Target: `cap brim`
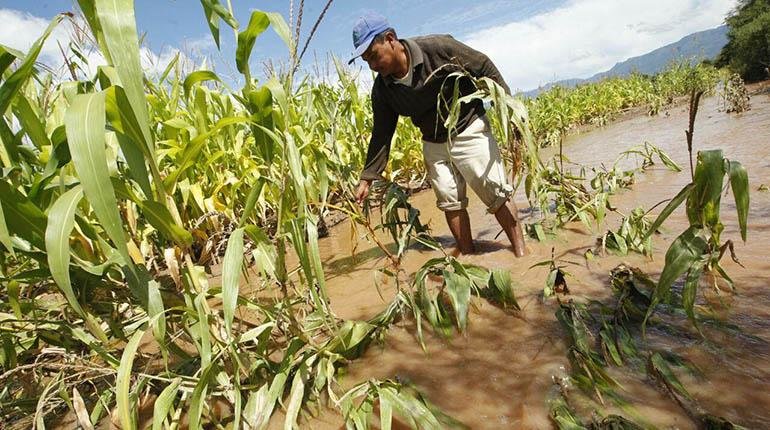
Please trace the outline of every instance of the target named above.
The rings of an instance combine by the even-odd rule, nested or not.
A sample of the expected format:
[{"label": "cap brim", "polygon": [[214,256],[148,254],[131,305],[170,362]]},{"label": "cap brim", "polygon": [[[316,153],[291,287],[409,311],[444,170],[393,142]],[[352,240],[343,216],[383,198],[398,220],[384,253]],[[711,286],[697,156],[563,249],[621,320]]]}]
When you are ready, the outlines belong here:
[{"label": "cap brim", "polygon": [[373,35],[362,43],[353,51],[352,56],[348,62],[349,65],[352,64],[354,60],[362,55],[369,47],[374,39],[376,35]]}]

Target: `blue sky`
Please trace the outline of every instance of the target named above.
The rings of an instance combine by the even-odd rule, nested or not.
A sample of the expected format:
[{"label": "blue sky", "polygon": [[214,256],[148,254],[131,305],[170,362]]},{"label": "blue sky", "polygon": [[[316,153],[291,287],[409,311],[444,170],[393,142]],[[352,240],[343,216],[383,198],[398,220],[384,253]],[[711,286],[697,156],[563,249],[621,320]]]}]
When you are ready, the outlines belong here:
[{"label": "blue sky", "polygon": [[[351,49],[351,25],[363,10],[375,10],[388,17],[401,36],[435,33],[450,33],[460,40],[488,54],[498,66],[511,87],[526,90],[556,79],[586,77],[609,68],[617,62],[675,41],[688,34],[720,25],[726,13],[734,7],[736,0],[508,0],[430,0],[426,1],[398,0],[365,1],[335,0],[316,33],[303,62],[304,70],[314,74],[314,56],[324,61],[328,52],[346,58]],[[233,80],[239,79],[234,67],[234,33],[222,23],[222,53],[216,52],[198,0],[136,0],[135,6],[139,31],[146,33],[147,56],[159,63],[169,60],[178,49],[199,61],[202,54],[218,73]],[[46,22],[59,12],[73,10],[73,0],[1,0],[0,5],[0,43],[25,50],[40,33]],[[287,57],[287,49],[272,32],[268,31],[258,39],[252,58],[252,69],[258,74],[267,58],[278,64]],[[255,1],[233,0],[236,18],[245,26],[253,9],[279,12],[288,20],[290,0],[269,0]],[[326,0],[307,0],[303,16],[301,46],[325,4]],[[49,62],[56,63],[58,47],[53,42],[48,49]],[[58,33],[58,38],[66,38],[66,33]]]}]

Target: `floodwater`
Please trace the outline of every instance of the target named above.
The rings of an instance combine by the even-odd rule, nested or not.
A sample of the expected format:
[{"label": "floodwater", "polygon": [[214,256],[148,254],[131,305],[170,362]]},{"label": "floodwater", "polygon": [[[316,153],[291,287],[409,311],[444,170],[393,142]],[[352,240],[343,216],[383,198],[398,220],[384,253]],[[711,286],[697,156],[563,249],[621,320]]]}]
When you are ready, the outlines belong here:
[{"label": "floodwater", "polygon": [[[529,266],[550,258],[553,247],[558,259],[580,263],[568,266],[571,297],[580,302],[589,299],[610,301],[609,271],[622,262],[639,268],[657,280],[670,242],[687,227],[682,207],[664,225],[663,233],[655,237],[654,260],[638,255],[598,257],[587,265],[582,253],[595,246],[597,236],[608,229],[617,229],[620,216],[609,216],[603,225],[590,232],[577,223],[561,231],[556,239],[543,243],[528,239],[528,256],[517,260],[499,229],[494,218],[471,196],[470,214],[478,254],[461,258],[464,262],[511,271],[522,312],[509,313],[479,298],[470,312],[468,333],[446,340],[427,334],[427,352],[421,349],[410,320],[400,322],[390,330],[384,345],[374,345],[348,368],[342,382],[347,386],[372,378],[395,378],[415,384],[431,402],[453,417],[476,429],[524,428],[529,429],[552,428],[547,401],[557,392],[553,379],[569,375],[568,340],[555,317],[556,299],[541,300],[547,268]],[[733,330],[705,329],[705,340],[690,329],[688,336],[673,336],[650,329],[646,340],[648,348],[672,351],[696,364],[701,376],[677,374],[703,410],[749,428],[770,428],[770,245],[770,192],[757,191],[762,183],[770,186],[770,94],[752,96],[752,110],[738,115],[720,112],[717,97],[703,99],[695,125],[694,150],[723,148],[726,157],[743,163],[749,174],[751,196],[748,242],[740,241],[734,202],[730,193],[722,198],[723,240],[732,239],[744,269],[725,257],[722,265],[735,281],[737,293],[724,289],[718,295],[704,282],[696,304],[714,306],[723,322],[734,326]],[[687,105],[682,103],[655,117],[634,116],[566,140],[565,154],[572,162],[590,166],[611,165],[620,152],[648,141],[664,150],[684,168],[681,173],[669,172],[660,163],[638,176],[632,188],[611,196],[610,202],[624,214],[639,206],[647,208],[675,195],[690,180],[685,131],[688,120]],[[351,235],[351,226],[346,221],[331,230],[331,236],[319,242],[325,262],[331,306],[338,316],[347,319],[368,319],[384,309],[394,295],[394,286],[377,285],[375,270],[388,264],[374,244],[363,238],[363,231]],[[615,368],[610,371],[624,386],[619,392],[632,406],[621,410],[592,403],[575,388],[570,392],[571,402],[585,418],[595,408],[601,415],[617,412],[651,427],[688,429],[697,427],[684,411],[644,376],[644,370]],[[446,246],[454,244],[441,212],[436,209],[430,189],[411,197],[412,204],[420,209],[422,222],[429,222],[434,235]],[[409,250],[402,266],[410,274],[438,253]],[[329,416],[303,424],[308,428],[341,428],[341,418]],[[526,198],[518,193],[516,198],[524,223],[529,221]],[[355,256],[350,256],[357,238]]]}]

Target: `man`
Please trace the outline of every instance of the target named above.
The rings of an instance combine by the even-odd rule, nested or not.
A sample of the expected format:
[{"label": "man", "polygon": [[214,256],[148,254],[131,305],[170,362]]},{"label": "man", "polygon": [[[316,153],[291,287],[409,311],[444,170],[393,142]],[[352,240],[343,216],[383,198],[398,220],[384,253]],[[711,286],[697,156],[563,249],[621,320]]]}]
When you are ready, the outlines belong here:
[{"label": "man", "polygon": [[[400,40],[385,18],[377,14],[370,13],[358,19],[353,30],[353,40],[355,49],[351,63],[360,56],[378,74],[372,87],[373,128],[365,165],[356,190],[356,199],[360,203],[367,197],[371,183],[380,178],[388,160],[391,142],[399,116],[408,116],[422,132],[424,157],[429,179],[437,198],[437,205],[445,214],[448,225],[461,253],[467,254],[475,252],[467,209],[466,185],[469,185],[496,218],[508,237],[518,258],[525,253],[522,231],[511,196],[513,190],[507,180],[498,146],[491,132],[482,101],[476,100],[462,105],[455,130],[450,133],[444,126],[444,120],[447,116],[446,107],[437,108],[438,96],[441,91],[445,100],[451,102],[456,78],[446,79],[449,74],[462,70],[475,77],[489,77],[511,94],[498,70],[487,56],[457,41],[449,35],[433,35]],[[472,93],[477,89],[468,77],[461,77],[458,83],[461,97]]]}]

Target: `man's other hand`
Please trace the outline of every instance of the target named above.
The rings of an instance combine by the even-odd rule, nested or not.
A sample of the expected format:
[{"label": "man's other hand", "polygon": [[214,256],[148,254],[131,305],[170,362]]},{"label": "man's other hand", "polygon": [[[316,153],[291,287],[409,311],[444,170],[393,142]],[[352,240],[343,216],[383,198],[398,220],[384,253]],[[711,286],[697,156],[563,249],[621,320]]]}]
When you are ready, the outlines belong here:
[{"label": "man's other hand", "polygon": [[363,204],[364,200],[365,200],[369,193],[369,189],[372,181],[368,180],[364,180],[360,180],[355,192],[356,201],[359,205]]}]

